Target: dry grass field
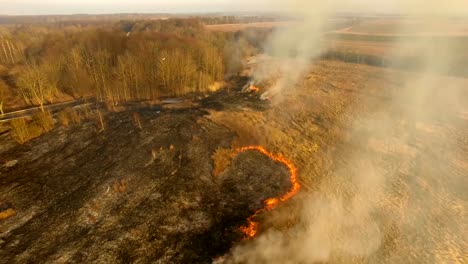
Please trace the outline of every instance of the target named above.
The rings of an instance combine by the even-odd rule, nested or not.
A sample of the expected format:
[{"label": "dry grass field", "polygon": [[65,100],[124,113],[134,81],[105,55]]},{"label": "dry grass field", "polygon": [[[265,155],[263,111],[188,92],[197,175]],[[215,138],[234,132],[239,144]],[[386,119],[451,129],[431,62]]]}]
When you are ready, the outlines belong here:
[{"label": "dry grass field", "polygon": [[[336,31],[335,32],[351,34],[374,35],[429,35],[434,36],[434,35],[457,36],[464,36],[468,35],[468,22],[466,19],[450,20],[441,20],[441,19],[434,21],[432,25],[428,25],[426,21],[422,22],[417,19],[393,18],[375,18],[371,19],[362,19],[353,26],[344,28]],[[430,31],[424,30],[429,26],[432,30]]]},{"label": "dry grass field", "polygon": [[[276,22],[212,25],[194,24],[199,31],[185,30],[190,24],[167,20],[170,29],[216,41],[217,35],[209,36],[206,31],[220,32],[241,49],[223,50],[224,40],[200,50],[201,45],[187,46],[187,54],[178,46],[196,42],[191,37],[156,38],[148,56],[143,53],[151,49],[129,42],[121,47],[138,47],[133,60],[123,48],[113,61],[105,52],[95,52],[100,63],[108,65],[107,75],[89,59],[89,78],[100,89],[116,87],[114,79],[120,81],[123,99],[129,93],[152,92],[149,101],[139,101],[138,97],[106,102],[104,96],[89,108],[64,108],[54,113],[45,111],[25,119],[16,119],[0,128],[0,263],[241,263],[245,264],[326,263],[467,263],[467,206],[466,177],[468,173],[468,52],[463,41],[468,42],[468,23],[462,21],[430,27],[436,31],[424,31],[418,21],[383,18],[336,21],[321,40],[303,38],[303,31],[278,36],[279,54],[267,49],[269,28],[294,27],[294,22]],[[17,66],[0,67],[0,94],[7,110],[27,106],[19,96]],[[141,40],[134,31],[118,35],[120,40],[146,44],[157,33],[147,32]],[[229,60],[221,55],[238,56],[239,70],[231,75],[224,74]],[[83,69],[78,58],[74,69],[63,68],[59,73],[76,73]],[[413,60],[401,60],[402,64],[388,64],[396,55]],[[105,43],[118,44],[113,37],[103,42],[96,38],[96,48]],[[173,42],[175,47],[162,52],[158,45]],[[81,75],[75,74],[73,81],[88,88]],[[182,81],[166,87],[167,79]],[[141,76],[145,76],[147,86],[140,86]],[[68,97],[58,93],[54,102]],[[93,33],[97,37],[107,35],[97,30]],[[215,90],[208,85],[219,79]],[[411,25],[400,30],[401,22]],[[94,46],[89,46],[89,53],[94,54]],[[175,76],[186,69],[187,75]],[[245,35],[231,33],[246,30]]]},{"label": "dry grass field", "polygon": [[[313,259],[325,254],[331,263],[365,263],[369,262],[388,263],[402,262],[445,263],[464,263],[467,257],[463,247],[467,242],[461,231],[467,229],[462,217],[466,214],[466,193],[460,184],[468,173],[468,121],[465,116],[468,109],[465,99],[468,95],[468,79],[430,76],[429,83],[447,84],[431,88],[428,96],[441,99],[426,101],[425,95],[417,95],[412,92],[421,75],[399,71],[323,60],[313,67],[299,84],[284,91],[279,102],[272,108],[262,113],[246,110],[239,112],[212,112],[209,118],[236,131],[237,136],[232,146],[257,144],[288,157],[296,164],[303,192],[291,201],[266,214],[258,239],[235,249],[226,262],[241,263],[299,263]],[[303,260],[298,252],[311,249],[313,244],[316,248]],[[297,256],[292,259],[280,259],[285,256]]]}]

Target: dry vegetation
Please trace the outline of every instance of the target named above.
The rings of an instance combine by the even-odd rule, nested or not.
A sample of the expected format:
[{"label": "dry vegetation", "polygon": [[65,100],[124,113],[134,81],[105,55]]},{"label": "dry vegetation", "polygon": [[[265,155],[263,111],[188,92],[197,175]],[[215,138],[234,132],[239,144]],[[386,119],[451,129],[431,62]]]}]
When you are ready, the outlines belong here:
[{"label": "dry vegetation", "polygon": [[329,31],[326,35],[322,44],[324,50],[322,58],[340,60],[340,61],[384,67],[391,67],[413,71],[422,68],[421,62],[425,58],[419,54],[425,48],[430,47],[434,50],[451,50],[459,56],[451,60],[451,70],[434,69],[440,73],[458,76],[468,76],[466,61],[468,57],[466,47],[468,40],[465,30],[468,24],[466,19],[455,19],[441,18],[430,22],[426,21],[422,22],[415,18],[359,18],[341,28]]},{"label": "dry vegetation", "polygon": [[[338,144],[344,133],[344,123],[355,110],[354,106],[358,90],[370,85],[379,86],[378,81],[365,76],[376,69],[370,67],[349,65],[337,62],[322,62],[312,70],[305,80],[282,96],[282,104],[263,113],[254,111],[230,112],[211,112],[210,118],[236,131],[237,136],[232,143],[233,148],[248,145],[259,145],[266,146],[275,153],[281,153],[292,160],[301,168],[312,166],[311,171],[317,171],[303,180],[306,185],[313,186],[313,180],[321,176],[323,172],[322,166],[329,167],[328,163],[332,161],[330,149],[333,149],[333,145]],[[364,70],[368,71],[364,73],[357,73]]]},{"label": "dry vegetation", "polygon": [[47,116],[41,116],[37,115],[33,120],[28,120],[25,118],[21,118],[15,119],[10,122],[10,133],[13,139],[15,139],[18,143],[23,144],[28,141],[32,139],[36,138],[49,131],[53,128],[53,121]]},{"label": "dry vegetation", "polygon": [[[224,46],[231,36],[226,34],[212,33],[205,30],[199,19],[170,19],[149,21],[126,21],[88,25],[78,29],[73,25],[56,28],[54,23],[34,26],[0,27],[0,65],[5,68],[0,75],[0,92],[6,91],[14,97],[20,98],[28,105],[42,106],[58,101],[86,96],[93,96],[102,101],[108,101],[114,105],[120,102],[155,99],[165,96],[178,96],[194,92],[207,92],[211,90],[214,83],[223,81],[226,63],[223,59]],[[0,101],[9,109],[18,107],[18,101],[2,97]]]},{"label": "dry vegetation", "polygon": [[[458,162],[468,155],[467,124],[460,119],[442,121],[442,112],[455,118],[459,111],[466,111],[466,103],[458,109],[448,103],[458,99],[442,100],[432,106],[438,109],[441,116],[433,119],[408,119],[398,114],[402,108],[415,107],[409,98],[402,106],[391,99],[399,93],[407,93],[404,82],[416,75],[392,70],[327,61],[322,61],[312,68],[304,80],[293,88],[284,91],[280,103],[264,113],[245,110],[241,112],[212,112],[210,118],[216,122],[227,126],[238,134],[233,144],[259,144],[288,157],[297,165],[302,186],[307,190],[296,200],[267,215],[264,225],[265,236],[253,242],[250,249],[255,252],[266,250],[276,250],[274,241],[267,243],[269,237],[276,234],[273,230],[283,230],[282,242],[290,245],[291,254],[300,249],[292,245],[306,241],[313,235],[301,230],[310,225],[314,226],[311,231],[317,236],[323,233],[328,235],[329,242],[338,247],[335,252],[333,245],[329,258],[332,263],[365,263],[370,260],[388,263],[407,260],[429,262],[463,263],[464,255],[461,245],[467,240],[454,230],[463,227],[462,216],[465,212],[461,189],[456,185],[468,171]],[[233,252],[238,261],[252,263],[267,263],[269,258],[262,259],[262,254],[248,254],[249,244]],[[446,82],[459,91],[457,96],[468,96],[466,79],[442,77],[434,77],[433,82]],[[346,252],[362,247],[372,252],[364,258],[351,257]],[[367,226],[377,224],[382,235],[377,241],[363,239],[372,236]],[[441,239],[434,244],[414,243],[414,236],[426,236]],[[342,229],[341,218],[359,234],[357,238]],[[365,177],[379,179],[382,174],[384,184],[354,181]],[[369,207],[377,216],[375,222],[367,215],[359,213]],[[340,207],[350,211],[350,215],[341,212],[333,215]],[[434,94],[444,94],[443,86],[433,90]],[[421,226],[410,217],[416,217],[426,222]],[[312,214],[311,218],[300,218],[303,213]],[[439,216],[449,221],[443,223],[436,221]],[[451,147],[436,142],[453,142]],[[353,243],[355,247],[348,248],[347,243]],[[391,138],[386,136],[393,130]],[[297,234],[291,237],[286,234]]]},{"label": "dry vegetation", "polygon": [[[352,34],[373,35],[378,35],[382,36],[389,35],[427,35],[436,36],[443,35],[460,36],[468,34],[468,21],[465,19],[437,19],[433,21],[431,26],[432,30],[430,33],[423,29],[428,26],[426,21],[416,19],[402,18],[368,18],[366,19],[361,19],[351,26],[335,31],[336,32]],[[405,27],[402,27],[402,23],[404,23]]]},{"label": "dry vegetation", "polygon": [[[463,252],[458,242],[460,234],[453,233],[449,226],[428,224],[415,231],[407,224],[414,211],[422,219],[437,217],[450,218],[456,226],[464,210],[462,198],[448,195],[443,188],[458,188],[459,195],[463,195],[463,189],[437,179],[439,171],[449,171],[460,178],[468,173],[465,158],[468,153],[467,128],[465,123],[441,123],[436,120],[398,120],[400,108],[392,102],[392,96],[403,92],[402,83],[416,74],[393,70],[333,61],[319,61],[296,86],[286,91],[270,105],[258,99],[259,94],[222,91],[200,101],[204,111],[198,109],[151,111],[125,111],[104,115],[100,112],[84,110],[79,114],[68,108],[57,115],[59,123],[68,127],[51,131],[51,135],[28,143],[26,149],[15,145],[1,155],[18,157],[21,166],[2,167],[1,193],[6,193],[7,201],[14,201],[16,215],[5,220],[10,228],[4,239],[8,260],[32,260],[53,262],[60,256],[73,262],[100,261],[104,262],[133,261],[149,262],[153,261],[187,263],[210,261],[212,257],[226,251],[239,236],[225,236],[226,232],[235,232],[238,227],[225,225],[240,223],[261,206],[264,199],[278,195],[263,191],[281,182],[283,169],[260,153],[245,153],[233,158],[232,149],[248,145],[260,145],[293,161],[297,167],[303,192],[288,202],[279,205],[276,209],[257,216],[260,223],[259,236],[275,230],[300,241],[305,234],[302,214],[308,198],[323,205],[328,201],[343,201],[343,208],[352,212],[347,201],[372,198],[382,233],[381,246],[368,258],[351,257],[341,252],[331,252],[330,261],[336,263],[366,263],[375,259],[387,262],[407,260],[429,262],[434,259],[454,263],[462,258]],[[369,196],[361,196],[360,185],[351,181],[352,177],[373,166],[375,161],[388,177],[388,192],[381,192],[373,185],[363,186]],[[339,215],[316,225],[317,229],[330,231],[329,240],[338,237],[337,244],[346,242],[349,234],[339,225],[333,226]],[[391,128],[396,134],[389,140],[360,127],[380,116],[383,121],[371,129]],[[30,170],[34,172],[35,182],[24,182],[27,193],[7,192],[18,174],[32,175]],[[460,88],[461,96],[467,96],[465,79],[436,76],[434,82],[449,82]],[[438,142],[448,137],[458,144],[458,153],[449,155]],[[444,238],[435,245],[412,243],[412,235]],[[401,142],[409,128],[419,130],[417,139]],[[431,161],[435,157],[440,158],[440,149],[446,158],[442,167]],[[51,171],[34,170],[38,164],[36,155],[41,155],[41,166],[50,167]],[[358,224],[355,235],[366,238],[366,229]],[[15,242],[20,236],[35,239],[33,243]],[[443,96],[443,85],[433,91],[435,96]],[[240,243],[251,247],[263,239]],[[430,206],[420,202],[421,197],[429,197]],[[463,117],[468,111],[466,107],[454,116]],[[95,120],[84,122],[85,111]],[[435,104],[437,109],[453,109],[444,105]],[[314,214],[306,219],[321,219],[321,215]],[[16,229],[15,221],[27,221]],[[401,107],[413,107],[404,100]],[[355,153],[366,153],[366,157],[357,157]],[[343,211],[324,209],[323,213]],[[31,204],[31,197],[36,197],[37,203]],[[362,223],[366,224],[369,218],[363,216]],[[355,214],[343,219],[355,219]],[[421,169],[420,162],[429,166]],[[243,199],[247,192],[252,198]],[[286,240],[290,246],[296,243]]]},{"label": "dry vegetation", "polygon": [[[80,22],[73,19],[63,24],[49,23],[31,25],[27,23],[16,27],[0,26],[0,110],[7,112],[32,105],[42,107],[48,104],[87,97],[93,97],[113,107],[131,101],[156,101],[163,97],[182,96],[191,93],[208,93],[217,90],[224,85],[225,78],[236,74],[242,69],[242,58],[258,53],[262,48],[262,43],[270,31],[250,28],[240,32],[222,32],[206,30],[204,23],[217,23],[224,20],[205,18],[196,18],[157,20],[143,21],[137,20]],[[262,21],[261,18],[243,18],[238,21]]]},{"label": "dry vegetation", "polygon": [[57,116],[58,121],[62,126],[67,127],[71,125],[80,125],[83,119],[88,119],[90,116],[90,109],[89,111],[86,107],[84,111],[78,111],[69,107],[68,107],[58,113]]},{"label": "dry vegetation", "polygon": [[[151,261],[188,263],[196,257],[201,262],[229,249],[230,243],[239,238],[234,227],[225,225],[242,222],[268,197],[264,180],[274,176],[279,191],[283,168],[275,168],[272,161],[258,153],[246,153],[233,158],[233,149],[249,145],[260,145],[291,160],[297,168],[303,192],[274,210],[256,216],[260,224],[260,239],[244,242],[231,253],[243,263],[269,263],[263,259],[252,259],[238,253],[247,248],[264,249],[265,238],[279,230],[284,243],[280,250],[297,250],[295,240],[316,238],[338,248],[330,251],[328,258],[333,263],[378,263],[431,262],[462,263],[465,259],[463,230],[466,211],[465,187],[458,184],[468,172],[467,104],[462,98],[468,98],[468,79],[433,75],[429,81],[440,85],[431,91],[431,106],[414,104],[415,98],[393,99],[407,91],[406,82],[419,74],[394,69],[373,67],[365,64],[388,66],[386,60],[393,52],[392,35],[382,40],[373,34],[391,35],[393,21],[366,21],[335,32],[325,41],[324,57],[337,60],[319,60],[297,84],[266,102],[259,101],[260,94],[221,91],[199,101],[198,106],[159,110],[125,111],[107,114],[104,110],[66,108],[54,115],[44,109],[43,105],[71,96],[91,95],[106,102],[109,109],[117,109],[121,103],[143,100],[159,101],[160,97],[212,92],[218,89],[225,77],[239,72],[242,63],[230,59],[258,53],[270,27],[288,25],[282,22],[209,25],[205,27],[198,19],[111,23],[109,31],[94,27],[57,29],[53,27],[11,29],[0,32],[0,63],[6,65],[6,73],[0,72],[0,110],[19,95],[25,103],[41,106],[42,111],[29,118],[14,119],[10,122],[11,136],[23,146],[5,144],[0,150],[1,157],[16,157],[1,167],[0,193],[17,205],[0,212],[0,220],[7,219],[8,230],[0,242],[1,255],[9,261],[59,261],[65,256],[77,264],[89,261],[114,262]],[[32,177],[31,171],[37,174],[38,180],[21,182],[29,192],[10,192],[17,176]],[[430,118],[402,115],[405,110],[418,108],[434,110]],[[353,179],[372,178],[382,174],[386,184],[361,184]],[[379,241],[369,240],[372,224],[379,226]],[[456,87],[458,98],[446,98],[445,87]],[[262,92],[275,83],[274,77],[259,84]],[[348,247],[370,253],[362,257],[349,254]],[[27,142],[49,131],[52,136]],[[311,232],[307,221],[318,221]],[[255,193],[248,199],[240,199],[249,191]],[[309,204],[325,206],[308,210]],[[259,192],[250,181],[260,183]],[[53,130],[56,121],[63,128]],[[15,225],[16,215],[23,223]],[[30,204],[38,196],[38,204]],[[256,32],[251,27],[264,28]],[[232,33],[247,28],[243,33]]]},{"label": "dry vegetation", "polygon": [[22,144],[29,140],[31,138],[30,135],[27,122],[24,118],[19,118],[21,119],[16,119],[12,121],[11,121],[10,125],[11,129],[11,135],[18,143]]},{"label": "dry vegetation", "polygon": [[233,157],[233,153],[234,153],[232,149],[228,149],[218,148],[214,153],[212,156],[213,164],[214,162],[213,174],[214,176],[218,176],[224,171],[228,168],[231,163]]},{"label": "dry vegetation", "polygon": [[13,139],[15,139],[18,143],[23,144],[46,133],[51,132],[55,127],[56,123],[64,127],[69,127],[75,125],[81,125],[83,121],[93,120],[96,124],[96,128],[99,132],[105,129],[104,117],[101,110],[90,110],[88,107],[74,108],[67,107],[54,115],[48,111],[34,113],[31,118],[17,118],[8,122],[8,126],[10,129],[10,133]]}]

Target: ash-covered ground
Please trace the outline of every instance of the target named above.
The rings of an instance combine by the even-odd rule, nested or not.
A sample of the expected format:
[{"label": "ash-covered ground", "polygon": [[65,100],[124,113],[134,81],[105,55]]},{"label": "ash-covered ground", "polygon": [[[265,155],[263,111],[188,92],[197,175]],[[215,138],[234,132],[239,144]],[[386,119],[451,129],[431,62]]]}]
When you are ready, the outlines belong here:
[{"label": "ash-covered ground", "polygon": [[105,131],[99,131],[93,121],[66,128],[56,128],[50,133],[21,145],[14,143],[7,133],[0,137],[0,195],[1,211],[15,212],[13,216],[0,221],[0,263],[211,263],[213,259],[226,253],[234,243],[241,241],[245,236],[239,231],[241,226],[247,224],[247,218],[263,206],[263,200],[281,195],[290,188],[288,171],[284,166],[255,151],[243,152],[236,156],[229,167],[220,176],[214,176],[212,156],[216,149],[230,147],[232,140],[236,135],[227,128],[208,119],[206,109],[214,108],[221,111],[234,111],[246,107],[259,111],[268,106],[257,95],[223,91],[202,100],[198,108],[179,110],[138,110],[142,129],[133,121],[135,111],[105,114]]}]

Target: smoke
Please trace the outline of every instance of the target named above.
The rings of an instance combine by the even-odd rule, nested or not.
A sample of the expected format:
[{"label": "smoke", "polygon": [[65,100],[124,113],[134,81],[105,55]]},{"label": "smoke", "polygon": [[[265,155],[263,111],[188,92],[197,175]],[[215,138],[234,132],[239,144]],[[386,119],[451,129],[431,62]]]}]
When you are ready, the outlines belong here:
[{"label": "smoke", "polygon": [[[387,70],[388,74],[397,72],[401,79],[395,80],[399,87],[390,91],[381,90],[390,96],[385,108],[375,112],[364,113],[349,126],[349,139],[344,150],[337,154],[342,160],[331,175],[323,179],[315,189],[300,196],[300,213],[295,224],[283,230],[267,230],[250,242],[235,247],[226,262],[233,263],[314,263],[318,262],[349,263],[369,262],[374,263],[461,263],[467,260],[466,249],[468,241],[463,235],[466,229],[466,174],[468,170],[466,133],[468,133],[466,79],[448,76],[455,70],[454,64],[460,55],[456,38],[444,37],[424,37],[399,40],[392,56],[396,58],[410,53],[417,61],[417,71],[405,71]],[[355,11],[369,1],[288,1],[288,11],[296,16],[300,22],[293,27],[280,29],[274,33],[267,46],[267,52],[274,58],[275,66],[256,72],[255,78],[261,81],[279,75],[275,84],[265,96],[275,95],[281,108],[281,96],[290,92],[309,67],[312,60],[320,55],[324,48],[322,40],[326,26],[331,16],[353,2]],[[418,14],[417,20],[408,19],[399,24],[399,32],[407,32],[417,24],[420,31],[430,35],[441,30],[441,25],[449,20],[434,13],[457,14],[468,11],[468,4],[464,1],[392,1],[388,8],[401,14]],[[376,104],[369,99],[359,104]],[[302,178],[309,172],[302,170]],[[382,89],[391,89],[382,84]]]},{"label": "smoke", "polygon": [[275,60],[265,68],[258,69],[254,75],[254,79],[259,82],[272,77],[272,75],[278,75],[280,76],[274,86],[261,97],[267,97],[276,96],[275,101],[281,100],[282,90],[291,87],[291,83],[295,83],[302,75],[307,68],[311,60],[319,56],[322,52],[322,39],[329,17],[332,13],[332,4],[315,2],[300,0],[302,1],[294,1],[294,5],[284,5],[284,1],[281,5],[301,22],[293,24],[295,26],[287,26],[276,30],[268,41],[265,49],[267,54],[271,56]]}]

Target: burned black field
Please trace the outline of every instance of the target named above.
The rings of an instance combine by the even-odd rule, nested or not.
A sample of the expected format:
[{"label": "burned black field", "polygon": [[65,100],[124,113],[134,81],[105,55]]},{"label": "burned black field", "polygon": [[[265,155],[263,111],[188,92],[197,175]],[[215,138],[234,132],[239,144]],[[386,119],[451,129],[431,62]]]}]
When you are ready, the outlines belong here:
[{"label": "burned black field", "polygon": [[[247,223],[247,218],[263,206],[263,200],[281,195],[290,189],[288,170],[281,164],[256,151],[245,151],[235,156],[230,166],[219,176],[214,176],[211,156],[217,148],[229,147],[236,134],[204,117],[208,113],[201,108],[179,110],[138,110],[142,127],[137,126],[132,117],[136,111],[128,111],[105,114],[105,130],[99,132],[93,122],[66,128],[57,128],[50,133],[22,145],[12,144],[7,135],[2,135],[1,159],[5,164],[1,167],[0,188],[2,210],[13,210],[15,215],[0,222],[0,258],[2,263],[46,263],[57,262],[80,263],[126,263],[130,262],[187,263],[209,263],[216,257],[225,254],[234,244],[246,238],[239,228]],[[209,107],[216,101],[217,108],[230,108],[225,101],[234,100],[238,107],[241,101],[247,105],[259,99],[250,95],[222,92],[200,103]]]}]

